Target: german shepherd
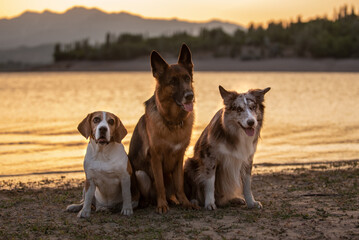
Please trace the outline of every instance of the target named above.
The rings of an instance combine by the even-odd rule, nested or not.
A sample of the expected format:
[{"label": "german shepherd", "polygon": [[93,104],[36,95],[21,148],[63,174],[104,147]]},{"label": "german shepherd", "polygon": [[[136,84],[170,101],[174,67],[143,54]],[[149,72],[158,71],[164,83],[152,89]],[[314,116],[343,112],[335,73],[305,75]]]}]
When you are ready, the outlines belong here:
[{"label": "german shepherd", "polygon": [[[263,121],[264,109],[264,96],[271,88],[251,90],[245,93],[240,94],[233,91],[227,91],[221,86],[218,87],[224,103],[224,107],[218,111],[201,135],[195,146],[194,153],[194,157],[187,160],[184,169],[185,187],[187,196],[195,203],[202,205],[209,210],[214,210],[217,206],[223,206],[230,202],[244,204],[244,200],[239,196],[242,196],[242,190],[248,208],[262,208],[262,204],[254,199],[251,190],[251,174],[253,161],[253,157],[255,152]],[[243,188],[240,187],[243,182]]]},{"label": "german shepherd", "polygon": [[157,201],[156,213],[166,213],[169,209],[167,199],[171,200],[174,204],[181,204],[186,208],[199,208],[189,202],[184,192],[183,183],[183,159],[186,148],[189,144],[194,120],[193,106],[194,102],[193,81],[193,64],[190,50],[184,43],[181,48],[177,64],[169,65],[156,51],[152,51],[151,56],[151,64],[153,76],[156,80],[156,86],[154,94],[150,99],[145,102],[145,113],[140,119],[136,126],[131,139],[129,153],[129,158],[134,168],[139,189],[141,193],[141,202],[143,207],[143,200],[147,203]]}]

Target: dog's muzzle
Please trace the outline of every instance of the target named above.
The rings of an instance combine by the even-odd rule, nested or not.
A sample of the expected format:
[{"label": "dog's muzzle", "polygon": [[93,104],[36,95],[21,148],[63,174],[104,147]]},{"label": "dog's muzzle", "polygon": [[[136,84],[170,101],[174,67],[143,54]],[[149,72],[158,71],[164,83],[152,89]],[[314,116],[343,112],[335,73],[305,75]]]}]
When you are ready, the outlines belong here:
[{"label": "dog's muzzle", "polygon": [[188,112],[192,112],[193,110],[194,95],[193,91],[189,91],[185,93],[183,99],[184,99],[184,103],[181,104],[182,108],[186,111]]},{"label": "dog's muzzle", "polygon": [[99,138],[95,141],[98,143],[102,145],[107,144],[110,142],[108,141],[106,135],[107,137],[107,131],[108,131],[107,127],[100,127],[99,130]]},{"label": "dog's muzzle", "polygon": [[255,120],[251,119],[248,119],[246,123],[246,125],[249,127],[245,127],[239,122],[238,122],[241,127],[249,137],[254,136],[255,132]]}]

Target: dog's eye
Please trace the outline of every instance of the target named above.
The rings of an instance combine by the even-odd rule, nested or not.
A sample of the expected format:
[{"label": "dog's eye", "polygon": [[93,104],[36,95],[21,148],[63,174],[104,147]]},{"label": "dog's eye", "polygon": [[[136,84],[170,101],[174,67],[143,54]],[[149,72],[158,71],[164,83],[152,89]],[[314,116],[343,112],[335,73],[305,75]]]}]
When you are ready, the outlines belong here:
[{"label": "dog's eye", "polygon": [[239,107],[238,106],[236,110],[239,112],[242,112],[243,110],[243,108]]},{"label": "dog's eye", "polygon": [[98,117],[95,117],[93,120],[94,123],[98,123],[102,120]]},{"label": "dog's eye", "polygon": [[188,83],[191,81],[191,78],[188,76],[185,77],[185,82]]},{"label": "dog's eye", "polygon": [[256,110],[256,105],[253,105],[249,107],[251,111],[252,109],[252,111]]},{"label": "dog's eye", "polygon": [[171,79],[169,83],[171,84],[169,85],[175,85],[177,81],[177,79],[178,78],[175,77],[171,78]]},{"label": "dog's eye", "polygon": [[113,125],[114,123],[114,119],[109,119],[108,122],[109,125]]}]

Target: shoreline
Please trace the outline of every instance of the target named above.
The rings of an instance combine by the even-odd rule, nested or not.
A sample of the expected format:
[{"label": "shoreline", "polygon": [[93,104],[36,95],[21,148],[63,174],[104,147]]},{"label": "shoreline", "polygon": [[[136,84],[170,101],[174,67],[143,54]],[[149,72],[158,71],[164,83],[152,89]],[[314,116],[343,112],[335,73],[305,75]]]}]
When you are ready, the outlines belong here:
[{"label": "shoreline", "polygon": [[[194,56],[193,60],[194,64],[194,71],[215,71],[264,72],[359,72],[359,59],[315,59],[293,58],[280,58],[256,60],[244,61],[238,59],[224,58],[202,58],[196,59]],[[67,61],[55,63],[38,65],[25,65],[27,64],[12,67],[0,66],[0,72],[48,72],[67,71],[71,72],[84,71],[141,71],[151,71],[149,58],[139,58],[139,59],[124,61]],[[172,63],[178,61],[174,58],[166,58],[168,63]]]},{"label": "shoreline", "polygon": [[[62,178],[53,180],[45,179],[28,183],[15,184],[10,181],[0,181],[0,239],[38,239],[43,238],[50,239],[60,237],[66,239],[107,239],[215,239],[262,238],[271,239],[353,239],[359,237],[359,201],[359,165],[355,163],[347,163],[344,170],[341,166],[335,166],[325,169],[320,168],[310,169],[297,168],[292,173],[287,171],[260,173],[254,172],[252,187],[255,198],[263,204],[263,209],[248,209],[242,205],[230,204],[214,211],[200,210],[185,210],[178,206],[170,205],[170,210],[167,214],[161,215],[155,213],[155,205],[135,210],[133,215],[129,217],[122,216],[117,212],[93,212],[88,220],[76,218],[76,214],[65,212],[66,205],[80,201],[82,192],[83,180],[67,178]],[[13,185],[12,189],[4,190],[4,184]]]}]

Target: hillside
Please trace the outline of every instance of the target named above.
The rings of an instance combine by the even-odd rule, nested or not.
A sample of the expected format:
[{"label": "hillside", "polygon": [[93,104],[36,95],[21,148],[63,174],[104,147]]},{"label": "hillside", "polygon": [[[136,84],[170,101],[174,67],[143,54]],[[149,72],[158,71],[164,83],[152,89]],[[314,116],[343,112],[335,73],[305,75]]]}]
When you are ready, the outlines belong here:
[{"label": "hillside", "polygon": [[136,34],[142,34],[149,37],[163,35],[172,35],[173,33],[186,31],[190,34],[197,34],[202,28],[211,29],[220,27],[228,33],[232,33],[239,28],[244,28],[235,24],[213,20],[206,22],[191,22],[174,19],[170,20],[158,19],[149,19],[139,16],[123,12],[115,13],[107,13],[95,8],[89,9],[81,7],[75,7],[63,13],[58,13],[47,11],[40,13],[28,11],[17,17],[10,19],[0,19],[0,33],[7,33],[5,34],[0,34],[0,49],[16,48],[22,46],[32,47],[44,44],[55,43],[59,42],[62,43],[72,42],[76,40],[88,39],[92,42],[103,42],[105,34],[109,32],[115,34],[127,33]]}]

